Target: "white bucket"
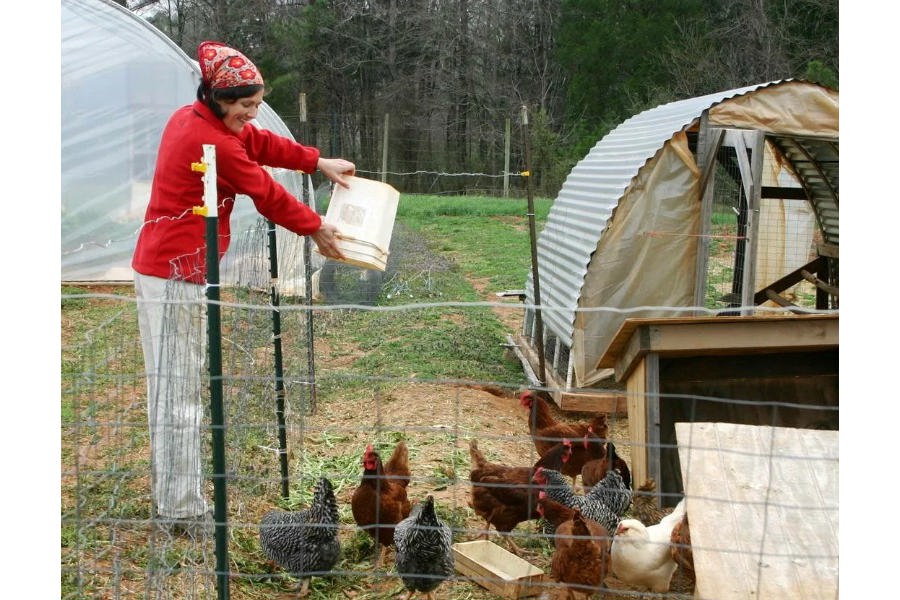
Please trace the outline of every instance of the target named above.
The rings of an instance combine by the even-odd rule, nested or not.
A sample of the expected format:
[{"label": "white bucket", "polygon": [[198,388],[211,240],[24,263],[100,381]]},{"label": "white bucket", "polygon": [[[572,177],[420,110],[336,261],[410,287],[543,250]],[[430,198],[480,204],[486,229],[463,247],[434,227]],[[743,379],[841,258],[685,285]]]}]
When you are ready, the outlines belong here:
[{"label": "white bucket", "polygon": [[339,232],[338,246],[346,257],[342,262],[359,266],[364,268],[385,271],[394,222],[399,201],[399,192],[389,184],[353,176],[345,177],[350,185],[349,189],[335,184],[324,221],[335,226]]}]

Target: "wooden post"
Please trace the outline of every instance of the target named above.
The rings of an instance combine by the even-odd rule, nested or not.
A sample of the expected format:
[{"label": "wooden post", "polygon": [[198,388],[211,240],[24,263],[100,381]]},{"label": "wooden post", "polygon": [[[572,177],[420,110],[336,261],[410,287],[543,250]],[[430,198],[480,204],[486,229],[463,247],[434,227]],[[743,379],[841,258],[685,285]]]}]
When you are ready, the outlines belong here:
[{"label": "wooden post", "polygon": [[765,134],[761,131],[745,132],[745,136],[748,140],[751,151],[751,159],[750,172],[752,178],[750,182],[750,191],[747,198],[748,204],[749,220],[747,231],[748,236],[743,274],[744,278],[742,292],[742,306],[747,307],[741,313],[745,315],[753,315],[754,300],[757,258],[760,230],[760,213],[762,178],[765,154]]},{"label": "wooden post", "polygon": [[505,160],[504,167],[503,190],[503,197],[509,197],[509,171],[510,163],[511,141],[511,119],[506,117],[505,126]]},{"label": "wooden post", "polygon": [[310,143],[307,139],[308,133],[306,130],[307,115],[306,96],[306,92],[299,92],[298,101],[299,123],[298,133],[301,142]]},{"label": "wooden post", "polygon": [[[701,169],[701,177],[699,189],[700,213],[700,220],[698,233],[696,272],[694,298],[695,307],[705,307],[708,268],[712,209],[714,196],[716,157],[722,142],[724,132],[720,129],[710,127],[708,120],[708,110],[702,113],[698,141],[697,160]],[[699,316],[703,312],[699,311],[694,316]]]}]

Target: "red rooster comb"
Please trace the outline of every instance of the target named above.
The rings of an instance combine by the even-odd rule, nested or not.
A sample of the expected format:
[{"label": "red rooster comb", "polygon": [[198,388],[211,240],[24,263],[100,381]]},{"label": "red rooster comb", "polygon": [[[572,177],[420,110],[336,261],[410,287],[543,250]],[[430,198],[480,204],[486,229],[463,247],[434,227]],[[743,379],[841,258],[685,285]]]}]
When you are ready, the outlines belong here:
[{"label": "red rooster comb", "polygon": [[520,394],[519,399],[521,405],[526,408],[530,406],[532,399],[531,392],[526,390]]}]

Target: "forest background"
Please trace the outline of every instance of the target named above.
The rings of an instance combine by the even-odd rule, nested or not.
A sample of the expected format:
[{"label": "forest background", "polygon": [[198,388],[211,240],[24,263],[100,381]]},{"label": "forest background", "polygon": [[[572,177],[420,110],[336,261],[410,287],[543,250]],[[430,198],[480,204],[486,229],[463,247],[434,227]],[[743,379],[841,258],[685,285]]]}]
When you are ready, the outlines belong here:
[{"label": "forest background", "polygon": [[[506,172],[511,120],[514,138],[508,172],[530,170],[535,193],[553,199],[570,170],[608,132],[630,116],[663,103],[785,78],[801,78],[838,89],[838,0],[130,0],[116,0],[153,23],[192,58],[200,41],[214,38],[243,50],[262,69],[268,90],[266,100],[300,141],[355,161],[361,173],[419,174],[423,172],[500,174]],[[449,179],[405,177],[401,184],[403,191],[454,194],[486,191],[467,189]],[[528,109],[528,129],[522,128],[522,106]],[[528,157],[521,135],[527,135],[531,150]],[[390,153],[381,151],[389,138]]]}]

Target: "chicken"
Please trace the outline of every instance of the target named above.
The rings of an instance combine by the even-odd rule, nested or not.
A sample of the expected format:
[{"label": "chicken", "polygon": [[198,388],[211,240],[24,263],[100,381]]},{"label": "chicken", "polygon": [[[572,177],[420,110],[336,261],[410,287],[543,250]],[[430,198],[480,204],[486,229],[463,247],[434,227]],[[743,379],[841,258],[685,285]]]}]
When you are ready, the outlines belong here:
[{"label": "chicken", "polygon": [[534,469],[541,466],[565,472],[567,465],[571,459],[573,452],[573,443],[565,437],[562,442],[555,445],[539,458],[534,465]]},{"label": "chicken", "polygon": [[[535,465],[560,471],[565,475],[572,477],[573,486],[575,485],[578,475],[582,474],[583,466],[587,463],[604,457],[606,453],[604,439],[597,436],[593,433],[593,427],[589,425],[588,430],[580,441],[576,445],[565,437],[561,444],[557,444],[544,453]],[[568,446],[569,450],[562,457],[562,461],[558,466],[553,464],[553,454],[561,452],[560,445]]]},{"label": "chicken", "polygon": [[668,514],[672,512],[673,508],[661,508],[657,506],[655,491],[656,489],[656,483],[654,479],[650,478],[645,481],[638,489],[634,495],[632,509],[631,513],[633,517],[639,520],[646,526],[651,526],[658,523]]},{"label": "chicken", "polygon": [[683,498],[671,513],[663,518],[658,524],[647,527],[637,519],[624,519],[619,524],[612,542],[611,555],[612,571],[619,580],[626,584],[658,593],[668,592],[673,573],[678,566],[672,556],[671,539],[673,530],[686,514]]},{"label": "chicken", "polygon": [[340,551],[338,536],[339,513],[332,484],[326,477],[321,477],[315,487],[312,500],[308,508],[298,511],[273,510],[266,513],[261,521],[259,532],[261,546],[268,559],[302,580],[299,592],[300,597],[308,595],[311,576],[322,574],[331,570],[337,561]]},{"label": "chicken", "polygon": [[563,438],[574,439],[583,439],[591,427],[595,436],[606,439],[608,431],[607,417],[605,413],[597,414],[590,423],[568,423],[555,417],[548,401],[541,392],[525,391],[519,397],[521,405],[529,411],[528,423],[530,432],[538,454],[542,456],[556,444],[562,442]]},{"label": "chicken", "polygon": [[631,487],[631,476],[630,471],[626,462],[617,452],[614,444],[609,440],[603,448],[600,458],[593,458],[584,463],[581,469],[582,483],[585,490],[588,490],[592,487],[604,477],[611,466],[618,470],[626,487]]},{"label": "chicken", "polygon": [[692,584],[696,584],[696,577],[693,559],[689,526],[688,520],[688,516],[685,512],[683,519],[674,526],[670,540],[672,545],[671,550],[673,559],[682,569],[686,578],[690,580]]},{"label": "chicken", "polygon": [[517,555],[521,555],[521,550],[515,543],[509,534],[519,523],[537,518],[537,487],[532,480],[534,471],[533,467],[515,467],[489,462],[479,449],[476,440],[472,439],[470,443],[470,480],[472,484],[469,506],[486,522],[485,533],[480,536],[486,538],[492,524],[499,533],[504,534],[509,549]]},{"label": "chicken", "polygon": [[538,483],[549,498],[566,506],[579,509],[586,518],[596,521],[609,532],[614,532],[618,524],[631,502],[631,490],[624,485],[621,477],[617,470],[610,470],[604,479],[594,485],[588,493],[583,495],[576,494],[560,472],[550,469],[537,469],[533,480]]},{"label": "chicken", "polygon": [[567,597],[573,599],[581,595],[586,599],[599,592],[610,570],[610,555],[609,534],[601,525],[583,516],[580,510],[576,508],[570,518],[559,525],[554,536],[555,549],[551,558],[550,578],[564,586],[567,592]]},{"label": "chicken", "polygon": [[351,496],[351,507],[354,520],[358,526],[366,531],[375,541],[377,552],[374,565],[376,569],[380,567],[388,547],[393,545],[395,525],[410,515],[411,506],[406,493],[411,474],[408,464],[408,449],[404,441],[399,441],[396,446],[388,462],[383,465],[379,455],[369,443],[361,460],[364,468],[360,483]]},{"label": "chicken", "polygon": [[406,599],[411,598],[417,591],[424,593],[429,600],[434,600],[434,591],[441,583],[452,575],[454,570],[454,560],[452,548],[452,532],[449,526],[437,516],[433,496],[428,495],[424,502],[417,503],[412,509],[410,515],[396,526],[394,533],[394,542],[396,550],[395,568],[408,592]]}]

